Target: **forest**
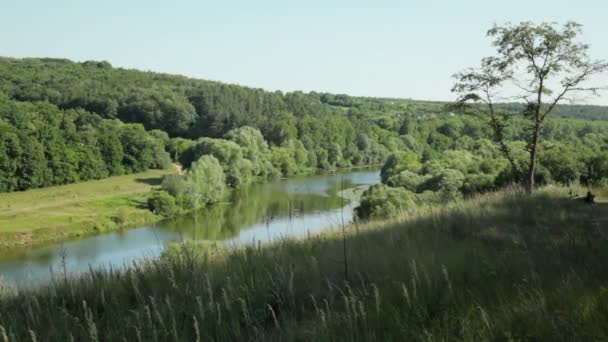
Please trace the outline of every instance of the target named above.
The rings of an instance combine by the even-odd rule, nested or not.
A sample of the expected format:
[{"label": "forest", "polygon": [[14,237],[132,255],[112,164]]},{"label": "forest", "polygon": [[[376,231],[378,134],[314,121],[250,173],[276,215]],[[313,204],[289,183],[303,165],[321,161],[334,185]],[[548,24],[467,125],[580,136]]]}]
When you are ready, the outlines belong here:
[{"label": "forest", "polygon": [[[293,174],[312,169],[329,169],[354,165],[381,163],[387,154],[399,144],[398,135],[389,128],[397,116],[388,112],[382,118],[367,110],[330,105],[334,96],[298,93],[282,94],[206,81],[192,80],[182,77],[113,68],[106,62],[75,63],[65,60],[41,59],[20,60],[4,58],[0,60],[0,90],[2,103],[1,122],[3,129],[13,134],[2,134],[2,155],[0,170],[7,180],[0,191],[13,191],[98,178],[166,165],[166,161],[133,160],[134,155],[146,159],[147,153],[122,154],[105,151],[129,147],[95,140],[84,141],[86,136],[96,135],[98,139],[112,139],[124,129],[141,129],[142,134],[123,134],[123,139],[135,139],[139,145],[154,145],[157,150],[164,148],[175,161],[199,138],[216,139],[219,148],[235,149],[234,141],[249,144],[242,139],[263,139],[259,143],[269,150],[272,167],[261,170],[253,164],[255,177],[260,171],[272,176]],[[69,165],[82,165],[72,172],[61,170],[65,158],[77,158]],[[69,148],[56,148],[46,135],[51,135]],[[385,114],[385,106],[379,102],[370,104],[374,111]],[[100,162],[95,172],[90,171],[86,158]],[[17,161],[28,155],[35,155],[26,166]],[[234,130],[248,125],[254,129],[241,134]],[[237,151],[237,155],[244,153],[253,158],[252,151]],[[37,120],[25,120],[24,111]],[[158,158],[166,159],[163,153],[155,153]],[[78,154],[70,149],[88,150]],[[38,143],[29,145],[28,139]],[[17,165],[24,170],[16,172]],[[123,127],[118,130],[111,125]],[[113,134],[104,134],[109,129]],[[125,146],[130,142],[120,141]]]},{"label": "forest", "polygon": [[[0,58],[0,191],[6,192],[58,185],[142,171],[151,168],[167,168],[173,161],[187,168],[183,175],[168,176],[163,182],[163,190],[152,195],[149,202],[151,209],[164,216],[171,216],[181,211],[199,208],[221,200],[227,191],[259,180],[354,166],[382,164],[382,184],[370,188],[364,196],[359,212],[360,217],[387,216],[421,203],[447,201],[497,189],[516,181],[517,176],[494,142],[484,119],[455,111],[444,103],[394,99],[363,98],[323,93],[275,92],[171,75],[116,68],[103,61],[73,62],[61,59],[24,59]],[[608,180],[608,121],[603,106],[560,106],[556,110],[556,118],[546,125],[543,138],[546,142],[539,158],[540,164],[535,176],[539,184],[560,183],[600,184]],[[526,146],[524,140],[526,121],[518,118],[505,134],[518,163],[524,163]],[[515,112],[524,110],[520,104],[504,104]]]},{"label": "forest", "polygon": [[[349,96],[340,94],[271,91],[159,73],[118,68],[105,61],[76,62],[50,58],[0,58],[0,175],[2,243],[19,246],[41,241],[52,246],[25,251],[27,264],[7,253],[4,271],[52,264],[47,283],[12,286],[0,279],[0,340],[99,341],[236,341],[608,341],[608,262],[608,233],[608,106],[563,105],[573,92],[599,90],[585,85],[588,75],[608,72],[608,62],[587,58],[588,45],[575,42],[580,24],[523,23],[489,28],[498,55],[483,58],[479,67],[466,69],[454,75],[454,103]],[[504,91],[523,69],[532,81],[520,82],[522,103],[505,102]],[[297,176],[322,171],[335,173],[317,183],[303,183]],[[345,188],[344,175],[362,166],[367,176]],[[72,273],[74,261],[98,260],[108,264],[87,264],[88,269]],[[154,246],[158,254],[145,255],[143,247]],[[325,228],[310,232],[318,220]],[[244,244],[235,244],[231,237],[242,237]]]},{"label": "forest", "polygon": [[61,110],[56,106],[47,102],[25,102],[12,100],[0,92],[0,192],[7,192],[65,184],[143,171],[152,168],[163,168],[171,163],[161,138],[167,134],[157,130],[147,132],[141,124],[126,124],[114,119],[102,119],[99,115],[80,109]]},{"label": "forest", "polygon": [[[485,192],[494,191],[521,181],[513,168],[478,120],[465,116],[441,118],[405,120],[402,129],[403,137],[413,141],[408,147],[390,155],[381,169],[382,183],[371,188],[364,195],[359,215],[363,217],[377,216],[391,216],[420,204],[432,202],[444,203]],[[556,184],[568,186],[581,184],[595,186],[605,186],[608,181],[608,122],[603,121],[593,122],[571,119],[556,119],[545,125],[544,148],[539,158],[540,164],[535,176],[538,185]],[[518,120],[512,124],[506,135],[517,165],[523,165],[526,161],[526,145],[524,141],[527,126],[525,120]]]}]

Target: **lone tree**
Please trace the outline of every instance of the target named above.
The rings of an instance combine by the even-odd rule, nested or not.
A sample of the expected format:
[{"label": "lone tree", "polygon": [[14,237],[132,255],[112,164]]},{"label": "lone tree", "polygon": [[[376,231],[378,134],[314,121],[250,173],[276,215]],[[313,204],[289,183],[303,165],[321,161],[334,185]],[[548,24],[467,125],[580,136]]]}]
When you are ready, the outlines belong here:
[{"label": "lone tree", "polygon": [[[581,32],[581,25],[571,21],[561,27],[553,23],[544,23],[537,25],[530,22],[523,22],[517,25],[494,26],[487,32],[487,36],[492,37],[497,52],[495,56],[482,58],[481,67],[468,69],[455,75],[456,82],[452,91],[458,95],[456,106],[465,111],[485,118],[501,151],[510,163],[517,178],[524,180],[527,191],[531,192],[535,186],[535,174],[544,123],[559,103],[567,101],[574,102],[578,96],[584,93],[595,95],[603,88],[588,85],[594,76],[608,70],[608,63],[602,60],[592,60],[587,54],[589,45],[581,43],[577,39]],[[505,140],[505,130],[508,126],[511,118],[516,115],[504,102],[525,102],[525,108],[520,114],[530,123],[526,133],[528,161],[521,163],[514,159],[511,149]]]}]

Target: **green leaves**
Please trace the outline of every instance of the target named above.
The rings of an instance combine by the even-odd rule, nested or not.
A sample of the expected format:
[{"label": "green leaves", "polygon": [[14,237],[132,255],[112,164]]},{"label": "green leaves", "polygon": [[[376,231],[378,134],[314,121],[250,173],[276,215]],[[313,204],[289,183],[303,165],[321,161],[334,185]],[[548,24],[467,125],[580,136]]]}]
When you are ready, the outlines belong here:
[{"label": "green leaves", "polygon": [[187,211],[204,207],[210,204],[219,202],[227,192],[226,179],[222,166],[218,160],[212,155],[204,155],[191,165],[190,169],[183,175],[176,175],[166,176],[163,180],[161,188],[175,198],[175,203],[182,209]]},{"label": "green leaves", "polygon": [[[524,174],[529,192],[534,188],[535,170],[542,137],[543,123],[556,107],[561,102],[570,94],[584,92],[595,94],[600,88],[596,86],[586,87],[581,85],[589,81],[592,76],[608,70],[608,64],[604,61],[592,61],[587,54],[589,45],[579,42],[578,37],[582,32],[582,25],[570,21],[560,27],[554,23],[535,24],[531,22],[523,22],[516,25],[493,26],[486,34],[493,39],[492,45],[496,48],[496,55],[484,58],[479,69],[469,69],[456,75],[456,83],[451,91],[458,94],[457,104],[462,107],[472,103],[478,114],[489,116],[489,125],[494,132],[494,136],[505,156],[510,162],[514,172]],[[518,168],[505,141],[504,131],[510,114],[500,113],[496,110],[497,103],[508,97],[515,98],[526,103],[527,108],[523,113],[525,118],[530,121],[530,129],[526,131],[529,156],[529,161],[524,169]]]}]

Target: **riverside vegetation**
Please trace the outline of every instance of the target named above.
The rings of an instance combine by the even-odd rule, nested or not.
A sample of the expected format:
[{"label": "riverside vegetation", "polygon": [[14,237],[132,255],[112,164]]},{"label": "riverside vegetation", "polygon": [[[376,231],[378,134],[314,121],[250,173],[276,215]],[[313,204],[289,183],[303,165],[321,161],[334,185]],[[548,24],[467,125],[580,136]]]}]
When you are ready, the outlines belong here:
[{"label": "riverside vegetation", "polygon": [[4,289],[0,301],[0,337],[8,341],[29,339],[66,341],[129,340],[137,341],[312,340],[453,340],[480,341],[546,340],[551,341],[600,340],[608,339],[606,304],[606,262],[606,237],[603,228],[608,217],[608,205],[569,200],[567,188],[546,187],[530,195],[517,189],[488,194],[442,206],[437,205],[418,207],[386,221],[375,221],[347,227],[344,241],[338,230],[302,240],[285,240],[260,249],[256,246],[227,250],[211,246],[197,247],[187,244],[176,253],[122,270],[97,269],[76,279],[63,277],[59,270],[51,284],[34,290]]},{"label": "riverside vegetation", "polygon": [[[495,88],[510,79],[509,73],[491,79],[491,69],[475,74],[460,74],[455,91],[461,95],[459,107],[448,108],[440,103],[387,99],[359,98],[342,95],[294,92],[286,94],[170,75],[113,68],[109,63],[90,61],[79,63],[58,59],[0,59],[0,191],[15,191],[101,178],[169,166],[172,159],[187,168],[185,175],[169,177],[162,184],[163,191],[152,195],[148,204],[153,211],[163,216],[171,216],[219,202],[230,189],[265,179],[338,168],[383,163],[391,153],[384,180],[385,186],[372,189],[360,213],[362,217],[389,214],[418,202],[443,201],[495,189],[526,178],[529,184],[568,183],[601,184],[607,176],[606,140],[608,136],[608,122],[583,120],[575,118],[599,118],[600,106],[561,106],[559,101],[522,104],[499,104],[483,102],[476,91]],[[502,28],[494,33],[497,47],[517,44],[510,40],[499,40],[513,32],[551,43],[541,56],[551,59],[540,76],[547,77],[557,71],[583,68],[589,74],[602,71],[606,64],[587,62],[586,46],[576,43],[578,25],[568,23],[561,31],[546,23],[535,27],[526,22],[520,26]],[[513,56],[498,56],[507,59],[510,70],[518,67],[525,54],[519,52]],[[573,54],[571,59],[553,60],[563,50]],[[200,183],[203,179],[214,179],[212,188]],[[533,162],[528,161],[530,146],[534,146]],[[483,113],[487,106],[496,109],[488,115]],[[540,94],[550,93],[547,82]],[[389,203],[384,209],[373,201]],[[558,117],[545,121],[549,113]],[[530,118],[536,120],[532,132]],[[483,83],[489,76],[493,83]],[[528,180],[530,168],[534,177]]]},{"label": "riverside vegetation", "polygon": [[[162,259],[147,261],[125,269],[96,269],[78,278],[70,278],[64,268],[49,285],[29,290],[4,288],[0,300],[0,339],[65,340],[401,340],[505,340],[603,340],[608,338],[606,304],[606,226],[608,211],[605,201],[608,178],[608,123],[597,113],[603,108],[559,105],[565,94],[577,87],[589,75],[606,70],[608,64],[588,60],[587,46],[576,41],[580,25],[524,24],[490,29],[499,56],[485,58],[480,69],[457,75],[458,107],[429,102],[349,97],[345,95],[270,92],[181,77],[113,68],[106,61],[77,63],[53,59],[0,59],[0,169],[3,191],[21,190],[165,167],[173,160],[186,168],[183,173],[166,176],[146,202],[154,213],[169,217],[217,203],[230,191],[259,180],[342,167],[383,163],[380,183],[364,192],[357,214],[364,222],[303,240],[285,240],[263,248],[256,246],[233,249],[188,243],[170,250]],[[523,97],[525,104],[495,103],[481,95],[495,94],[522,69],[533,79]],[[571,198],[589,189],[598,194],[598,203],[588,204]],[[553,93],[545,78],[560,75],[564,90]]]},{"label": "riverside vegetation", "polygon": [[163,176],[176,172],[172,168],[165,170],[149,170],[144,172],[79,183],[5,194],[0,195],[0,250],[11,252],[16,249],[27,248],[40,244],[59,242],[89,235],[146,224],[159,220],[147,209],[146,202],[150,191],[161,183]]}]

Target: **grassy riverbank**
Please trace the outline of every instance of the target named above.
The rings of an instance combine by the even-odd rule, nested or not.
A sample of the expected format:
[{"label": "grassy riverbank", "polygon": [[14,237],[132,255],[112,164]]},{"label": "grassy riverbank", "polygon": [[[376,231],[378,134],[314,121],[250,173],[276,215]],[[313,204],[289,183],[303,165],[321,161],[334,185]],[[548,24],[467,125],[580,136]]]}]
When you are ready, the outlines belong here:
[{"label": "grassy riverbank", "polygon": [[482,196],[443,207],[418,208],[395,219],[348,227],[345,242],[339,230],[308,239],[284,241],[262,248],[253,247],[236,250],[215,249],[209,246],[200,251],[188,250],[178,256],[152,260],[126,271],[95,271],[78,279],[63,279],[59,273],[56,282],[48,287],[19,293],[7,289],[0,297],[0,337],[6,336],[11,340],[33,339],[54,341],[81,340],[186,341],[219,340],[406,340],[423,341],[442,340],[551,341],[604,340],[608,338],[608,245],[605,229],[608,225],[608,204],[589,205],[579,200],[567,200],[567,189],[547,188],[530,196],[514,190]]},{"label": "grassy riverbank", "polygon": [[[160,185],[163,175],[181,172],[176,168],[169,170],[151,170],[141,173],[108,178],[99,180],[11,193],[0,193],[0,250],[14,250],[73,239],[89,235],[136,226],[157,221],[159,216],[154,215],[148,210],[146,202],[150,190]],[[360,195],[360,190],[346,190],[346,199]],[[344,171],[375,168],[371,166],[346,168],[337,171]],[[316,174],[312,171],[309,175]]]},{"label": "grassy riverbank", "polygon": [[146,207],[146,196],[151,189],[160,184],[163,175],[177,172],[172,170],[150,170],[146,172],[92,181],[20,192],[0,194],[0,248],[18,248],[70,239],[86,235],[143,224],[157,219]]}]

